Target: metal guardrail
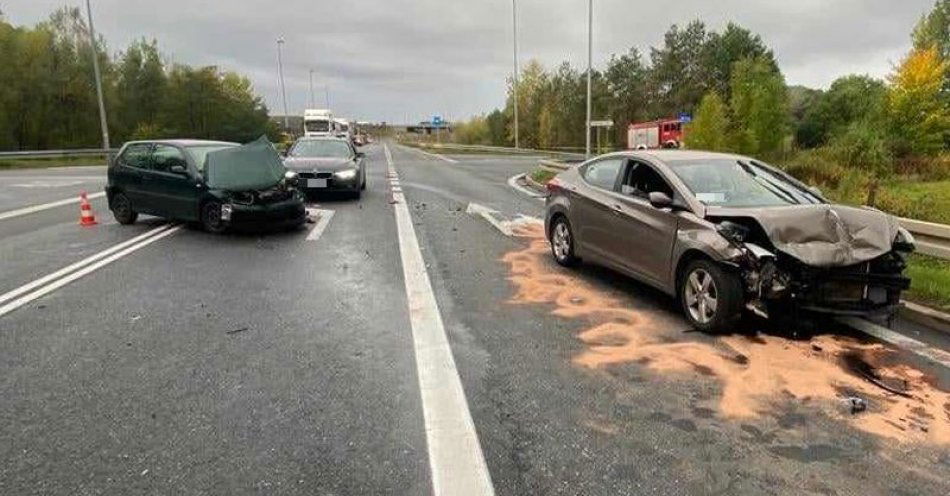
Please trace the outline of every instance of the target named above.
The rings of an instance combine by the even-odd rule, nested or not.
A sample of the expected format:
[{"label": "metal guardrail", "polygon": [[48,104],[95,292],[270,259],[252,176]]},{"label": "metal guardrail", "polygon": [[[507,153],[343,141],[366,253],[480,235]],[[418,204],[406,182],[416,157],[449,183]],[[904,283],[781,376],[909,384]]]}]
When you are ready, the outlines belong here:
[{"label": "metal guardrail", "polygon": [[434,150],[454,150],[485,152],[500,152],[508,154],[541,155],[548,155],[562,157],[570,159],[581,159],[585,156],[581,153],[553,150],[547,150],[506,147],[483,145],[469,145],[450,143],[423,143],[419,142],[415,143],[408,142],[403,144],[413,145]]},{"label": "metal guardrail", "polygon": [[[915,237],[917,252],[950,261],[950,225],[946,225],[904,218],[900,218],[898,222]],[[572,164],[554,160],[539,160],[539,167],[552,172],[559,172],[567,169]]]},{"label": "metal guardrail", "polygon": [[899,223],[914,235],[918,252],[947,260],[950,260],[950,225],[945,225],[911,219],[901,218]]},{"label": "metal guardrail", "polygon": [[13,159],[52,158],[68,156],[88,156],[105,155],[117,152],[119,149],[68,149],[64,150],[52,150],[30,151],[14,151],[0,152],[0,160],[5,159]]}]

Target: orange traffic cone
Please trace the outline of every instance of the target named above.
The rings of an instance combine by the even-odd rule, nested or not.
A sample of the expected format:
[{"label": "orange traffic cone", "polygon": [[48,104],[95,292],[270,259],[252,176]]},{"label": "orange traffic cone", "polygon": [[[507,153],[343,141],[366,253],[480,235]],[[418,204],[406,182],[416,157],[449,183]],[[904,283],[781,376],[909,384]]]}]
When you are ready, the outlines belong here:
[{"label": "orange traffic cone", "polygon": [[85,226],[91,226],[97,224],[91,205],[87,198],[87,193],[83,191],[80,196],[80,225]]}]

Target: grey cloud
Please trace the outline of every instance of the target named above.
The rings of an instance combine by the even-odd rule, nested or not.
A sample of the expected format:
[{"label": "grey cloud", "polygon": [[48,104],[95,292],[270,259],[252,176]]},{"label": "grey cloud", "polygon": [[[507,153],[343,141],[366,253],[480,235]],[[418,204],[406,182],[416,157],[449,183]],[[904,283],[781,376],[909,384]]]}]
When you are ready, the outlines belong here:
[{"label": "grey cloud", "polygon": [[[459,119],[503,104],[506,78],[511,72],[511,0],[290,0],[272,1],[250,0],[93,0],[97,28],[115,50],[140,37],[156,38],[165,54],[173,61],[195,64],[212,64],[248,75],[273,112],[281,109],[276,74],[276,37],[284,36],[285,75],[291,112],[299,112],[309,104],[309,69],[314,69],[318,104],[323,102],[323,86],[329,84],[334,111],[355,118],[392,121],[419,120],[436,113]],[[621,53],[634,46],[647,53],[650,46],[659,44],[668,25],[702,18],[712,30],[734,21],[758,33],[773,48],[789,83],[824,87],[840,75],[853,71],[883,77],[909,46],[909,32],[920,15],[932,8],[933,0],[803,0],[636,2],[628,0],[595,0],[595,64],[603,64],[612,53]],[[523,62],[535,57],[549,66],[567,60],[578,66],[586,65],[586,0],[519,0],[519,56]],[[34,24],[65,3],[80,5],[80,0],[0,0],[8,19],[16,23]]]}]

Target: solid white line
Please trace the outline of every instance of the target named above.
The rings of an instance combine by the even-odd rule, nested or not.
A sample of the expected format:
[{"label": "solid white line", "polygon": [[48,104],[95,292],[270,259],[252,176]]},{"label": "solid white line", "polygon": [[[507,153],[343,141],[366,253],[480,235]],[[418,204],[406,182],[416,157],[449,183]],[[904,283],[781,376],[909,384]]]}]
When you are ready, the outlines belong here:
[{"label": "solid white line", "polygon": [[8,292],[0,295],[0,303],[2,303],[19,296],[62,276],[105,257],[113,253],[143,240],[169,228],[171,225],[165,224],[126,241],[113,246],[54,272]]},{"label": "solid white line", "polygon": [[[424,416],[433,495],[494,495],[494,490],[470,412],[415,232],[409,210],[401,193],[395,191],[394,196],[399,201],[394,206],[400,250],[414,343],[414,349]],[[395,174],[390,151],[384,146],[390,172]]]},{"label": "solid white line", "polygon": [[[29,214],[78,202],[80,201],[78,195],[76,197],[38,205],[7,211],[0,213],[0,220],[3,220],[15,217]],[[87,195],[87,199],[91,200],[105,196],[105,192],[99,192]]]},{"label": "solid white line", "polygon": [[163,231],[136,244],[130,246],[99,261],[61,278],[55,280],[51,283],[10,302],[0,306],[0,316],[5,315],[30,302],[54,291],[90,273],[130,254],[158,240],[171,235],[181,230],[183,226],[176,226]]},{"label": "solid white line", "polygon": [[334,214],[334,210],[310,210],[319,217],[319,219],[306,238],[306,241],[315,241],[319,239],[328,225]]},{"label": "solid white line", "polygon": [[518,174],[509,178],[507,182],[509,186],[523,194],[536,199],[543,202],[545,200],[543,196],[530,190],[522,186],[516,182],[527,174],[521,173],[523,174]]},{"label": "solid white line", "polygon": [[924,343],[868,321],[857,317],[839,317],[838,320],[843,323],[881,340],[912,352],[919,356],[950,369],[950,353],[931,347]]},{"label": "solid white line", "polygon": [[458,161],[439,154],[429,152],[413,147],[409,147],[401,145],[405,148],[409,148],[424,155],[428,156],[445,161],[451,163],[458,163]]}]

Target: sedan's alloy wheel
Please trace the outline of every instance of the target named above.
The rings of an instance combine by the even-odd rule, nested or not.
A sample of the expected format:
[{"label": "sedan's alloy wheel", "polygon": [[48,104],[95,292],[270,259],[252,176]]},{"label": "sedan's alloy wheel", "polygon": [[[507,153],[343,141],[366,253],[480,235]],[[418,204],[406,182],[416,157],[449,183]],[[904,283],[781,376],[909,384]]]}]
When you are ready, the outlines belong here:
[{"label": "sedan's alloy wheel", "polygon": [[684,290],[684,294],[686,305],[692,319],[701,324],[706,324],[715,318],[718,305],[718,291],[712,276],[705,270],[701,268],[697,268],[688,275]]},{"label": "sedan's alloy wheel", "polygon": [[560,261],[566,260],[570,254],[571,244],[570,232],[565,222],[558,222],[555,227],[552,242],[553,247],[556,258]]}]

